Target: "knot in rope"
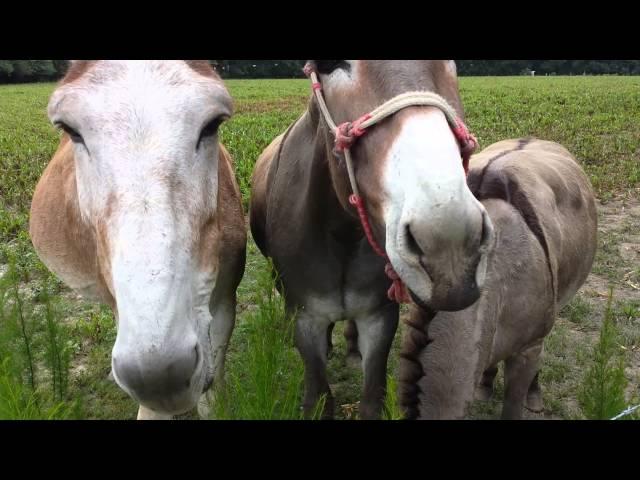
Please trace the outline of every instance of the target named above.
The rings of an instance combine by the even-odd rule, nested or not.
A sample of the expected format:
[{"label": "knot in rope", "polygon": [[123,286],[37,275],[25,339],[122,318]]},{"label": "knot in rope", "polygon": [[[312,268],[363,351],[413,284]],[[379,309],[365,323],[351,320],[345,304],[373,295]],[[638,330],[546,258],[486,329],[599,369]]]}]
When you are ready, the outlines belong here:
[{"label": "knot in rope", "polygon": [[310,78],[311,78],[311,74],[315,72],[315,70],[312,64],[308,63],[303,67],[303,71],[305,75],[306,76]]},{"label": "knot in rope", "polygon": [[371,118],[371,114],[366,114],[352,122],[345,122],[337,126],[335,130],[335,152],[342,152],[347,149],[351,148],[356,139],[360,137],[366,133],[366,129],[361,126],[364,122]]}]

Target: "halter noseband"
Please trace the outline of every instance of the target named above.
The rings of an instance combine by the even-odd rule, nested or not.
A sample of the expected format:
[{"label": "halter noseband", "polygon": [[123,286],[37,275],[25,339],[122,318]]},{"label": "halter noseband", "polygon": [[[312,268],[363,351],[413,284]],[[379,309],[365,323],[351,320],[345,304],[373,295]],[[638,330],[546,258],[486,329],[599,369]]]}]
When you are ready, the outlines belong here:
[{"label": "halter noseband", "polygon": [[390,300],[400,303],[409,303],[411,300],[402,281],[393,268],[386,253],[378,244],[374,238],[362,197],[360,196],[354,172],[350,149],[358,138],[365,134],[368,128],[403,109],[412,106],[430,106],[439,108],[444,114],[460,149],[465,176],[468,172],[469,158],[478,146],[477,139],[471,134],[466,126],[446,100],[436,93],[424,91],[404,93],[392,98],[375,109],[352,122],[345,122],[339,125],[335,124],[328,110],[321,91],[322,87],[315,69],[308,63],[304,68],[304,73],[311,79],[313,91],[321,111],[326,122],[335,135],[335,151],[343,152],[352,190],[349,201],[357,210],[364,232],[371,247],[377,254],[386,260],[385,273],[393,282],[387,293]]}]

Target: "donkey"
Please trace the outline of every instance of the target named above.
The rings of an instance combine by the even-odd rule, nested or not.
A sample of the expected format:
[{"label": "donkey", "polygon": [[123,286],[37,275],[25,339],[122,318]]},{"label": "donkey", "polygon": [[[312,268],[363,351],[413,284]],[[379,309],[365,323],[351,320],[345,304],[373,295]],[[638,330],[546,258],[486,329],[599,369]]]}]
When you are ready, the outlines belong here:
[{"label": "donkey", "polygon": [[568,151],[556,143],[532,139],[498,141],[471,159],[468,181],[472,191],[488,212],[495,230],[495,247],[491,250],[484,289],[479,301],[459,312],[438,312],[417,306],[413,306],[403,339],[400,366],[400,402],[407,418],[432,419],[454,419],[463,417],[467,406],[474,397],[485,400],[491,397],[498,363],[504,361],[505,387],[502,419],[520,419],[524,406],[533,411],[542,411],[542,395],[538,380],[539,362],[545,337],[553,326],[558,310],[568,303],[587,278],[592,266],[597,244],[597,214],[594,196],[588,178]]},{"label": "donkey", "polygon": [[[267,147],[258,159],[253,173],[250,228],[261,253],[273,260],[288,307],[296,316],[296,344],[305,365],[304,409],[308,414],[322,395],[326,394],[324,417],[333,416],[333,400],[325,372],[332,325],[339,320],[350,320],[361,355],[364,380],[359,416],[364,419],[379,418],[385,393],[387,358],[397,326],[399,307],[395,301],[410,296],[414,301],[437,310],[460,310],[478,300],[484,281],[487,252],[493,234],[489,216],[467,187],[461,153],[462,105],[459,96],[455,64],[449,61],[401,61],[319,60],[308,62],[304,70],[311,76],[315,93],[301,117]],[[386,119],[347,149],[344,136],[360,136],[366,117],[360,116],[382,105]],[[378,256],[384,244],[389,261]],[[401,277],[409,291],[402,291]],[[360,117],[359,122],[342,123]],[[336,130],[332,120],[342,124]],[[458,117],[455,129],[451,119]]]},{"label": "donkey", "polygon": [[245,269],[246,232],[242,207],[230,156],[217,139],[218,126],[232,114],[232,100],[222,81],[206,61],[74,61],[49,100],[48,115],[52,123],[64,131],[56,152],[36,187],[31,208],[30,235],[37,253],[47,267],[72,288],[87,297],[110,304],[117,319],[117,336],[112,353],[112,375],[119,386],[140,404],[138,419],[169,418],[198,406],[201,415],[207,415],[207,394],[212,384],[222,381],[225,353],[235,322],[236,290]]}]

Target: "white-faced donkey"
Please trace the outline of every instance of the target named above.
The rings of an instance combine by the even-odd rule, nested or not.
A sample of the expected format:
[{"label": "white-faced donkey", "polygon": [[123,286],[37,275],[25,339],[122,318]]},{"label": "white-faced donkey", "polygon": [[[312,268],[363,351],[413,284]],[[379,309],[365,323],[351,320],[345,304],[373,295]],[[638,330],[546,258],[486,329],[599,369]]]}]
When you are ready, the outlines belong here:
[{"label": "white-faced donkey", "polygon": [[500,141],[471,158],[468,185],[489,214],[495,231],[495,243],[487,260],[486,280],[480,299],[468,308],[456,312],[432,311],[425,305],[413,305],[403,340],[400,368],[400,401],[407,419],[452,419],[464,417],[466,408],[474,398],[486,399],[491,396],[498,363],[505,361],[505,387],[502,419],[520,419],[524,406],[533,411],[542,411],[542,397],[538,379],[543,341],[552,328],[558,311],[569,302],[587,278],[593,263],[597,241],[597,214],[595,200],[588,178],[569,152],[557,143],[532,139]]},{"label": "white-faced donkey", "polygon": [[223,378],[224,357],[235,322],[236,291],[245,267],[246,233],[240,197],[230,156],[217,138],[218,125],[232,114],[232,100],[222,81],[206,61],[99,61],[75,61],[50,98],[48,112],[50,120],[64,132],[60,144],[38,183],[32,200],[30,232],[34,247],[44,264],[71,288],[111,306],[119,324],[112,356],[112,373],[118,385],[140,404],[138,419],[169,418],[198,406],[202,415],[206,416],[212,384],[218,387]]}]

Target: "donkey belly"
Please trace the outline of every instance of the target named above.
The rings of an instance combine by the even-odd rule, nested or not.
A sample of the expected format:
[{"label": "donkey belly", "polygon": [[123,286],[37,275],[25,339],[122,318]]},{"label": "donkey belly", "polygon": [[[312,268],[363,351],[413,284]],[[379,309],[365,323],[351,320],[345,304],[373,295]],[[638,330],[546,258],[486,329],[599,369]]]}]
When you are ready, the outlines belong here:
[{"label": "donkey belly", "polygon": [[[388,302],[380,288],[364,288],[358,283],[341,283],[340,278],[336,278],[335,288],[329,291],[323,291],[311,289],[298,296],[298,300],[295,305],[290,305],[294,308],[298,308],[315,317],[321,318],[328,323],[332,323],[343,320],[353,320],[372,314],[384,306]],[[285,297],[287,289],[285,285]]]},{"label": "donkey belly", "polygon": [[349,258],[341,258],[331,255],[318,255],[300,262],[290,262],[282,266],[284,293],[292,309],[297,308],[330,323],[342,320],[352,320],[371,314],[389,303],[386,294],[390,282],[384,273],[384,266],[380,259],[365,250],[364,254],[356,252]]},{"label": "donkey belly", "polygon": [[[523,350],[542,339],[549,333],[554,323],[553,308],[551,302],[545,302],[543,298],[538,305],[527,304],[525,301],[517,302],[518,295],[504,309],[498,321],[491,357],[487,367],[492,366],[501,361],[505,360],[514,354]],[[523,309],[520,305],[526,305]]]},{"label": "donkey belly", "polygon": [[547,335],[553,325],[555,309],[553,291],[547,256],[539,241],[519,214],[508,204],[499,200],[487,200],[483,202],[490,215],[497,233],[497,241],[489,269],[485,288],[488,302],[487,309],[479,313],[486,317],[498,316],[493,321],[495,330],[492,350],[488,367],[500,361],[504,360]]}]

